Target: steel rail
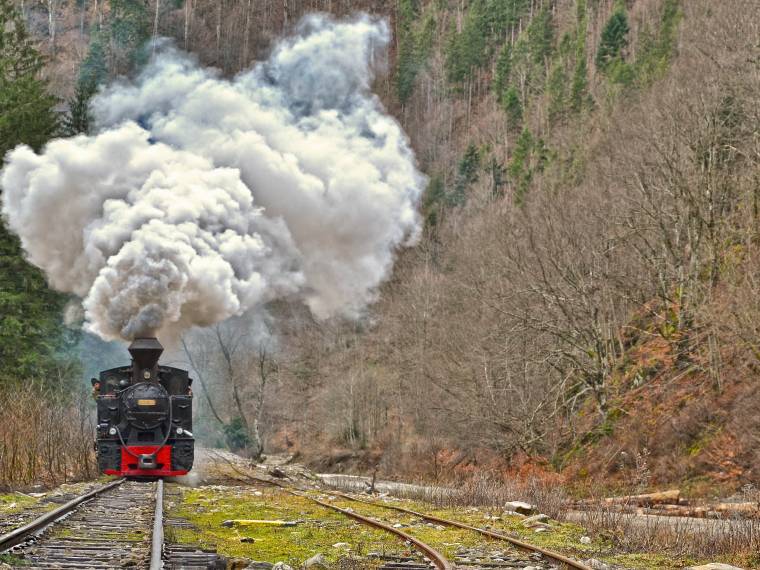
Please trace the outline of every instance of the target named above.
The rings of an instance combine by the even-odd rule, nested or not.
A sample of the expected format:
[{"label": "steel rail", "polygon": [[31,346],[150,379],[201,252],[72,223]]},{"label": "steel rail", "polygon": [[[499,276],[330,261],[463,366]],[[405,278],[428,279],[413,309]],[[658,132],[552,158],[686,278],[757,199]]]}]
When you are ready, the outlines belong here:
[{"label": "steel rail", "polygon": [[590,566],[578,561],[569,558],[561,554],[527,543],[504,534],[473,526],[457,521],[442,518],[393,505],[388,505],[353,497],[344,493],[330,489],[329,493],[348,500],[412,515],[428,521],[472,531],[494,539],[508,542],[523,550],[539,553],[574,570],[593,570]]},{"label": "steel rail", "polygon": [[31,536],[43,530],[47,527],[63,516],[73,511],[83,503],[99,495],[109,491],[123,483],[125,479],[119,479],[80,496],[18,528],[6,534],[0,536],[0,552],[3,552],[26,541]]},{"label": "steel rail", "polygon": [[161,570],[163,567],[163,548],[164,544],[163,521],[163,499],[164,483],[163,479],[159,479],[157,483],[156,494],[156,502],[153,525],[153,529],[151,549],[150,570]]},{"label": "steel rail", "polygon": [[249,480],[274,486],[289,494],[311,501],[321,506],[335,511],[369,526],[386,531],[414,545],[416,548],[427,556],[439,570],[455,570],[455,566],[443,555],[422,541],[400,530],[376,520],[322,501],[309,496],[286,485],[277,481],[257,477],[241,472],[231,465],[236,472]]},{"label": "steel rail", "polygon": [[331,509],[367,525],[386,531],[393,534],[414,545],[419,550],[423,552],[436,566],[440,570],[454,570],[454,565],[440,553],[422,541],[402,531],[391,526],[376,520],[322,501],[291,490],[284,487],[280,487],[284,490],[292,495],[302,497],[326,508]]}]

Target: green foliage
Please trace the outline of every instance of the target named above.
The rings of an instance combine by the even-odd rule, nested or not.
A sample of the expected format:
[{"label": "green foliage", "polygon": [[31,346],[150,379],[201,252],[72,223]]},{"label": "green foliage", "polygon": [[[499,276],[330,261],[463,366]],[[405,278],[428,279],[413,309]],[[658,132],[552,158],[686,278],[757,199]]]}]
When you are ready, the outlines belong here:
[{"label": "green foliage", "polygon": [[399,99],[403,104],[408,100],[413,91],[417,75],[425,66],[431,49],[436,23],[433,13],[429,12],[423,19],[421,23],[417,24],[417,6],[415,0],[401,0],[399,7],[399,45],[397,61],[396,86]]},{"label": "green foliage", "polygon": [[503,100],[502,105],[509,119],[511,126],[516,127],[522,124],[523,116],[523,109],[519,94],[515,87],[510,87],[505,94]]},{"label": "green foliage", "polygon": [[0,378],[12,378],[46,377],[61,364],[58,351],[64,339],[65,329],[62,324],[60,315],[65,303],[65,298],[49,289],[41,272],[24,261],[17,238],[7,231],[4,225],[0,222],[0,364]]},{"label": "green foliage", "polygon": [[522,17],[529,12],[531,3],[530,0],[490,0],[488,4],[489,32],[491,36],[505,38],[510,31],[518,26]]},{"label": "green foliage", "polygon": [[[0,364],[0,374],[5,380],[37,377],[51,377],[53,373],[71,365],[61,350],[67,339],[67,330],[62,323],[61,314],[66,298],[48,289],[41,272],[24,261],[19,242],[0,221]],[[38,151],[58,129],[58,123],[54,108],[56,100],[47,93],[47,83],[37,78],[44,61],[32,45],[20,16],[10,0],[0,0],[0,156],[20,144],[26,144]]]},{"label": "green foliage", "polygon": [[105,45],[107,38],[105,38],[103,32],[99,30],[95,30],[91,35],[91,39],[89,47],[88,54],[82,62],[80,68],[78,82],[81,85],[88,87],[96,87],[105,83],[109,77],[109,73],[107,61],[107,53]]},{"label": "green foliage", "polygon": [[234,417],[228,424],[224,425],[223,429],[225,436],[225,441],[230,450],[235,451],[246,449],[251,443],[251,441],[247,433],[243,420],[239,417]]},{"label": "green foliage", "polygon": [[87,57],[83,61],[81,65],[75,95],[69,102],[69,110],[64,119],[63,129],[65,134],[69,136],[89,132],[90,121],[89,104],[92,97],[97,91],[98,87],[106,82],[109,76],[104,45],[103,34],[98,30],[93,32]]},{"label": "green foliage", "polygon": [[82,133],[87,134],[89,131],[90,121],[89,104],[92,97],[95,93],[94,85],[79,83],[77,86],[74,97],[69,102],[69,109],[63,120],[63,131],[66,136],[73,136]]},{"label": "green foliage", "polygon": [[588,92],[588,79],[586,43],[586,37],[588,22],[586,11],[586,0],[578,0],[577,7],[577,21],[575,55],[575,63],[570,91],[569,102],[570,108],[575,112],[582,110],[585,106],[590,106],[590,96]]},{"label": "green foliage", "polygon": [[513,184],[514,190],[514,199],[516,204],[522,205],[535,173],[543,171],[548,159],[548,150],[543,139],[534,137],[530,130],[526,128],[522,132],[517,141],[507,168],[507,172]]},{"label": "green foliage", "polygon": [[623,61],[623,50],[628,46],[628,34],[630,29],[627,16],[623,9],[616,9],[606,24],[602,32],[600,43],[596,56],[596,65],[599,70],[603,72],[608,72],[610,68]]},{"label": "green foliage", "polygon": [[530,53],[534,64],[538,66],[545,66],[546,62],[553,52],[555,34],[552,13],[548,8],[545,8],[532,19],[527,31],[529,48]]},{"label": "green foliage", "polygon": [[512,45],[506,42],[499,53],[496,62],[495,73],[494,77],[493,90],[498,102],[503,105],[504,97],[510,86],[510,80],[512,64]]},{"label": "green foliage", "polygon": [[668,67],[675,50],[678,26],[681,16],[679,0],[664,0],[658,31],[653,32],[645,26],[640,32],[639,45],[635,61],[625,62],[622,52],[627,44],[628,22],[623,8],[617,9],[605,27],[596,59],[597,66],[608,78],[613,83],[628,87],[632,86],[645,87],[664,74]]},{"label": "green foliage", "polygon": [[57,118],[54,111],[55,99],[47,93],[47,83],[37,77],[44,63],[42,58],[33,46],[20,16],[11,0],[0,0],[0,157],[19,144],[28,144],[37,151],[57,130]]},{"label": "green foliage", "polygon": [[427,227],[435,227],[438,222],[439,211],[446,201],[446,191],[443,178],[438,173],[431,178],[426,191],[423,203],[423,210],[425,215]]},{"label": "green foliage", "polygon": [[641,86],[647,86],[653,81],[662,76],[667,69],[675,51],[678,28],[681,17],[681,13],[678,0],[665,0],[662,11],[658,34],[654,34],[645,29],[641,33],[640,44],[635,65],[635,73],[636,79]]},{"label": "green foliage", "polygon": [[147,40],[150,36],[150,19],[147,8],[146,3],[139,0],[111,0],[110,4],[111,10],[111,18],[110,23],[112,39],[120,46],[134,49]]},{"label": "green foliage", "polygon": [[497,198],[503,196],[504,192],[504,187],[506,184],[506,170],[503,165],[492,155],[488,170],[490,171],[492,187],[492,197]]},{"label": "green foliage", "polygon": [[463,157],[458,164],[457,175],[453,192],[449,197],[449,203],[453,206],[460,206],[466,204],[466,191],[469,186],[478,180],[481,163],[481,157],[479,149],[472,142],[467,148]]},{"label": "green foliage", "polygon": [[142,49],[149,38],[151,33],[151,22],[146,3],[140,0],[111,0],[110,4],[111,8],[109,28],[113,59],[118,71],[125,72],[130,68],[143,64],[148,52]]},{"label": "green foliage", "polygon": [[453,29],[446,47],[446,70],[449,81],[455,84],[465,83],[472,79],[476,69],[483,66],[488,60],[487,56],[489,20],[486,0],[474,0],[470,6],[465,16],[461,33],[457,33]]},{"label": "green foliage", "polygon": [[568,78],[563,65],[558,63],[553,66],[548,79],[546,89],[549,100],[548,105],[548,113],[550,121],[555,121],[561,117],[567,105],[567,93],[566,87],[568,82]]}]

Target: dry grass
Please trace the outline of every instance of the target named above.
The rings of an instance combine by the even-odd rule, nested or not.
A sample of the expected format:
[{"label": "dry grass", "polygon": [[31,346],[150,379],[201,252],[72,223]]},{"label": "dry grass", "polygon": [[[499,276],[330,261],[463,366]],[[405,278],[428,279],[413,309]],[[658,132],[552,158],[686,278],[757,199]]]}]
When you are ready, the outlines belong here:
[{"label": "dry grass", "polygon": [[[436,485],[393,483],[377,483],[378,492],[386,492],[400,498],[423,501],[442,508],[470,506],[503,508],[508,501],[524,501],[533,504],[541,512],[557,520],[563,520],[569,498],[561,486],[541,478],[507,479],[485,473],[481,473],[462,481],[453,482],[449,485]],[[326,484],[337,489],[351,491],[364,491],[367,487],[367,479],[343,475],[335,475],[323,480]]]},{"label": "dry grass", "polygon": [[587,529],[591,536],[601,536],[609,539],[617,550],[628,553],[635,552],[662,552],[673,556],[714,557],[743,557],[752,564],[760,562],[757,554],[760,550],[760,519],[730,519],[716,520],[653,516],[642,516],[631,513],[624,513],[611,508],[601,507],[597,509],[583,512],[577,520],[581,524]]},{"label": "dry grass", "polygon": [[93,450],[93,418],[88,406],[87,392],[69,393],[52,389],[35,382],[0,389],[0,489],[14,489],[35,484],[55,484],[94,476],[96,472]]},{"label": "dry grass", "polygon": [[[656,516],[641,516],[608,506],[579,513],[568,513],[568,496],[562,486],[545,478],[503,479],[497,476],[479,475],[448,486],[383,482],[377,484],[377,491],[386,492],[400,498],[423,501],[440,508],[477,506],[503,508],[506,502],[518,500],[532,503],[540,511],[557,520],[571,520],[584,527],[587,535],[600,539],[611,547],[609,554],[661,553],[676,558],[708,559],[717,557],[752,565],[760,564],[760,520],[741,518],[719,520]],[[343,475],[334,475],[324,481],[330,486],[341,490],[362,491],[367,489],[369,479]]]}]

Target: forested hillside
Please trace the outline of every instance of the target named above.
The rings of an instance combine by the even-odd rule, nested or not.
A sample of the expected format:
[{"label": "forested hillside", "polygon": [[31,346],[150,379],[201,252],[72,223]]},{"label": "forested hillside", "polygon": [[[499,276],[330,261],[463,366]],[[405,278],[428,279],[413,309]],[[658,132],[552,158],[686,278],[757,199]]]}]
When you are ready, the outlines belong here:
[{"label": "forested hillside", "polygon": [[[88,101],[107,82],[140,69],[151,55],[150,38],[168,37],[229,78],[264,57],[275,38],[292,30],[304,13],[317,10],[347,17],[360,10],[389,19],[394,35],[387,63],[379,61],[374,89],[405,129],[429,182],[421,208],[425,228],[418,244],[400,251],[392,277],[377,293],[376,303],[358,320],[315,321],[304,308],[279,301],[267,309],[272,318],[246,333],[237,322],[185,337],[176,357],[190,360],[202,384],[199,400],[206,439],[256,451],[288,449],[331,468],[398,470],[437,478],[445,465],[466,472],[488,467],[558,471],[575,480],[590,478],[625,482],[646,472],[647,483],[681,482],[736,485],[760,481],[757,372],[760,365],[760,286],[758,238],[760,207],[760,11],[758,0],[482,0],[314,1],[188,0],[50,0],[44,3],[15,1],[46,64],[28,89],[45,89],[57,98],[37,118],[54,109],[60,120],[25,134],[7,123],[13,94],[0,84],[2,151],[23,141],[37,148],[54,133],[73,135],[90,129]],[[77,340],[61,323],[65,299],[44,289],[41,274],[24,264],[16,240],[3,230],[0,240],[3,285],[0,335],[3,376],[18,378],[47,377],[64,365],[62,351]],[[0,50],[0,66],[12,56]]]}]

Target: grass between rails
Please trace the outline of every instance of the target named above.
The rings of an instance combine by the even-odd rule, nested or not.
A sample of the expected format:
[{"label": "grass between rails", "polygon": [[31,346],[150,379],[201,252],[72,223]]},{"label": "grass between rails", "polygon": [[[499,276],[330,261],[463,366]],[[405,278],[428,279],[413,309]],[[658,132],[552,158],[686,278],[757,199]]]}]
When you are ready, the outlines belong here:
[{"label": "grass between rails", "polygon": [[[620,514],[601,509],[597,512],[590,512],[575,524],[558,526],[552,522],[553,533],[537,534],[523,527],[519,518],[498,520],[505,502],[517,499],[536,505],[540,511],[558,520],[566,520],[569,500],[566,489],[560,482],[538,478],[501,480],[485,475],[449,486],[409,485],[379,482],[379,488],[393,496],[388,501],[405,500],[401,505],[421,512],[440,513],[444,517],[474,522],[473,526],[488,526],[514,533],[527,542],[552,549],[577,558],[593,557],[629,568],[680,568],[696,562],[722,562],[744,568],[760,568],[759,520],[734,520],[723,525],[699,524],[705,522],[676,518],[643,521],[637,514]],[[330,476],[326,481],[330,487],[354,493],[364,488],[366,479],[347,476]],[[583,545],[578,541],[582,533],[594,539],[590,546]]]},{"label": "grass between rails", "polygon": [[[676,570],[697,562],[690,557],[674,557],[661,554],[618,554],[609,541],[602,539],[592,540],[591,544],[585,545],[579,541],[586,534],[583,528],[575,524],[550,520],[551,532],[537,533],[522,525],[522,516],[502,516],[500,511],[467,507],[434,508],[429,504],[417,501],[385,499],[390,504],[447,519],[456,520],[477,527],[484,528],[512,536],[530,544],[582,559],[595,558],[627,568],[640,570],[649,569]],[[407,525],[402,530],[427,542],[450,557],[458,545],[467,546],[484,543],[510,550],[505,542],[490,541],[470,531],[449,528],[437,530],[437,525],[430,525],[416,517],[381,507],[334,498],[332,502],[338,506],[351,508],[357,512],[392,524],[399,523]]]},{"label": "grass between rails", "polygon": [[421,540],[436,549],[449,559],[453,559],[459,547],[472,548],[487,546],[492,550],[497,546],[500,550],[508,551],[512,554],[518,554],[505,543],[490,540],[471,531],[431,523],[414,516],[376,506],[353,502],[340,498],[315,492],[314,496],[344,509],[350,509],[359,514],[367,516],[390,525],[402,525],[400,530]]},{"label": "grass between rails", "polygon": [[[298,567],[310,557],[320,553],[332,564],[358,557],[363,557],[372,552],[384,554],[410,554],[410,549],[399,540],[382,531],[365,526],[302,498],[288,495],[278,490],[215,486],[201,489],[179,489],[179,499],[173,504],[168,504],[168,517],[187,519],[195,529],[173,529],[173,539],[179,542],[214,548],[222,555],[232,558],[244,558],[275,563],[281,561]],[[237,519],[298,521],[297,526],[287,527],[260,525],[244,527],[222,527],[224,521]],[[339,543],[347,543],[347,547],[333,547]]]}]

